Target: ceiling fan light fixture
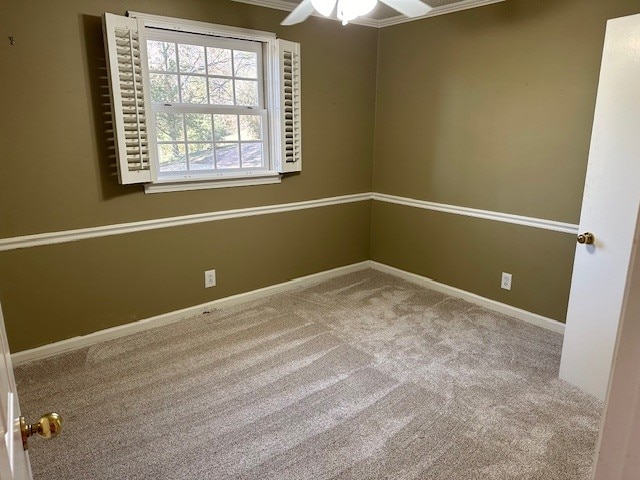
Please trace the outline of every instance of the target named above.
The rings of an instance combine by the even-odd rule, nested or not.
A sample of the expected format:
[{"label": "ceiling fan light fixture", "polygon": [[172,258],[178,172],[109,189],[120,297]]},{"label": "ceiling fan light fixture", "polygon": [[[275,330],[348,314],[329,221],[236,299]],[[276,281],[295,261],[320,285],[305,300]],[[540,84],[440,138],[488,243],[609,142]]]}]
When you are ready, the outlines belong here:
[{"label": "ceiling fan light fixture", "polygon": [[345,26],[350,21],[362,15],[365,15],[372,11],[376,5],[377,0],[338,0],[337,16]]},{"label": "ceiling fan light fixture", "polygon": [[401,14],[411,18],[421,17],[428,14],[433,8],[421,0],[302,0],[280,24],[289,26],[303,22],[316,11],[326,17],[330,17],[337,2],[336,14],[337,18],[345,25],[359,16],[366,15],[374,9],[378,1],[392,8]]},{"label": "ceiling fan light fixture", "polygon": [[310,0],[313,7],[317,12],[326,17],[330,16],[336,4],[336,0]]}]

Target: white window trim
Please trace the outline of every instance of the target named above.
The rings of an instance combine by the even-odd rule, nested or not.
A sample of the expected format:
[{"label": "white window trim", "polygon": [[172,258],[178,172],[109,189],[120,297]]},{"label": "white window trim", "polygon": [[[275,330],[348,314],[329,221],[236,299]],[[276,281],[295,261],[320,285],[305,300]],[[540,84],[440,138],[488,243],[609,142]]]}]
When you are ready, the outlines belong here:
[{"label": "white window trim", "polygon": [[[281,119],[279,91],[272,87],[279,78],[280,59],[277,54],[277,39],[274,33],[195,21],[187,20],[129,11],[126,16],[143,21],[145,28],[156,28],[190,34],[199,34],[259,42],[263,43],[263,85],[269,86],[263,89],[265,107],[267,111],[268,125],[268,167],[255,172],[246,171],[233,176],[221,174],[217,177],[209,175],[206,179],[188,178],[164,178],[159,176],[157,170],[157,155],[155,150],[152,154],[151,169],[152,183],[145,183],[145,193],[154,193],[258,185],[281,183],[282,175],[275,170],[275,160],[280,154],[282,148],[281,137]],[[151,131],[155,134],[155,120],[151,114],[148,119]],[[145,90],[149,93],[148,71],[144,76]],[[142,52],[146,63],[146,44],[141,42]]]},{"label": "white window trim", "polygon": [[[277,114],[279,98],[272,94],[275,89],[271,87],[277,79],[276,46],[276,37],[274,33],[213,24],[191,20],[184,20],[137,12],[126,12],[129,17],[143,20],[145,28],[155,28],[167,31],[189,34],[197,34],[257,42],[262,43],[263,71],[261,83],[264,107],[267,111],[268,124],[267,135],[268,150],[266,154],[267,165],[256,172],[245,171],[236,175],[221,172],[204,176],[189,173],[174,176],[162,175],[158,172],[158,162],[156,150],[151,153],[151,184],[145,184],[145,193],[153,193],[243,186],[260,185],[267,183],[279,183],[283,177],[275,170],[274,159],[277,152],[274,148],[277,143],[274,128],[280,120]],[[155,115],[149,115],[150,131],[155,140]],[[150,92],[148,69],[144,75],[146,92]],[[143,41],[142,48],[144,61],[146,62],[146,45]]]},{"label": "white window trim", "polygon": [[265,173],[264,175],[254,174],[245,178],[226,176],[218,180],[209,178],[205,180],[198,181],[194,180],[190,181],[174,182],[161,182],[144,184],[145,193],[161,193],[179,191],[200,190],[204,189],[233,187],[263,185],[281,183],[282,175],[275,173],[276,174]]},{"label": "white window trim", "polygon": [[[217,106],[194,104],[187,105],[183,104],[178,105],[164,106],[160,103],[151,101],[148,119],[149,134],[156,142],[156,147],[163,142],[157,142],[157,134],[155,122],[157,112],[190,113],[197,112],[211,114],[211,109],[215,108],[215,114],[250,115],[259,115],[262,120],[262,133],[263,157],[263,166],[250,169],[215,169],[215,171],[195,171],[159,172],[158,167],[157,149],[151,149],[151,179],[154,184],[163,183],[170,184],[195,181],[201,183],[208,181],[219,183],[237,177],[276,175],[271,157],[270,145],[272,141],[269,128],[271,121],[269,117],[269,109],[265,96],[265,77],[264,73],[266,61],[264,57],[265,44],[261,42],[234,39],[226,37],[199,36],[194,39],[192,34],[188,34],[181,32],[168,32],[164,30],[149,30],[145,35],[146,41],[153,40],[183,43],[206,46],[218,46],[223,45],[229,48],[237,49],[239,42],[247,42],[242,44],[242,50],[256,52],[260,60],[260,74],[257,79],[259,91],[259,105],[255,107]],[[151,91],[148,82],[153,71],[147,70],[145,78],[145,88]]]},{"label": "white window trim", "polygon": [[145,26],[187,33],[198,33],[206,35],[226,37],[264,42],[275,42],[277,36],[273,33],[269,32],[242,28],[197,21],[162,16],[132,11],[127,11],[127,17],[144,20]]}]

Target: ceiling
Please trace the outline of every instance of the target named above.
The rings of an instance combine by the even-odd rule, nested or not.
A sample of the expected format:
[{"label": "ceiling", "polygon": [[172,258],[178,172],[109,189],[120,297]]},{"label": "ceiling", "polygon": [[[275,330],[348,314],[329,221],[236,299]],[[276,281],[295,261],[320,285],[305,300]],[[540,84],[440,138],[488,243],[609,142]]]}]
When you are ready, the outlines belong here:
[{"label": "ceiling", "polygon": [[[427,0],[426,3],[433,7],[433,10],[426,15],[414,18],[409,18],[401,15],[391,8],[379,2],[372,12],[366,16],[360,17],[350,23],[380,28],[383,27],[416,20],[423,18],[430,17],[481,6],[489,4],[501,2],[506,0]],[[237,2],[245,3],[287,11],[291,11],[303,0],[233,0]]]}]

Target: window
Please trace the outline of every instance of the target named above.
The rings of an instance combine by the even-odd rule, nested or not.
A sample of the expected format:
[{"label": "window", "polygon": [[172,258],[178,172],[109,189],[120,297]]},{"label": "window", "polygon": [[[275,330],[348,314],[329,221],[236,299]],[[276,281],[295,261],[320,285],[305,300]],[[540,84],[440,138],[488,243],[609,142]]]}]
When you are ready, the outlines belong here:
[{"label": "window", "polygon": [[146,192],[279,182],[281,173],[301,170],[300,117],[300,76],[299,45],[281,40],[268,33],[148,15],[131,13],[129,17],[104,14],[105,43],[107,47],[114,137],[120,183],[145,183]]},{"label": "window", "polygon": [[158,163],[158,175],[167,178],[189,178],[194,175],[240,171],[247,172],[268,170],[268,122],[264,96],[262,64],[262,47],[260,43],[236,40],[199,38],[194,36],[161,33],[147,34],[147,51],[151,106],[155,127],[154,139],[157,145]]}]

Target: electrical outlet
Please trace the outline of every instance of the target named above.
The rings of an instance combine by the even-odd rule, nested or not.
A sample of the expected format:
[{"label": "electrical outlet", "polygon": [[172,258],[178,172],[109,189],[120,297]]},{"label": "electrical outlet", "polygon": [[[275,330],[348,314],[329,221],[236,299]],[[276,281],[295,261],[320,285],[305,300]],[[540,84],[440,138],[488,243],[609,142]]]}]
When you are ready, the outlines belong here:
[{"label": "electrical outlet", "polygon": [[511,290],[512,278],[512,274],[504,272],[502,272],[501,283],[501,288],[507,290]]},{"label": "electrical outlet", "polygon": [[214,268],[213,270],[209,270],[205,271],[205,288],[215,287],[216,285],[216,272]]}]

